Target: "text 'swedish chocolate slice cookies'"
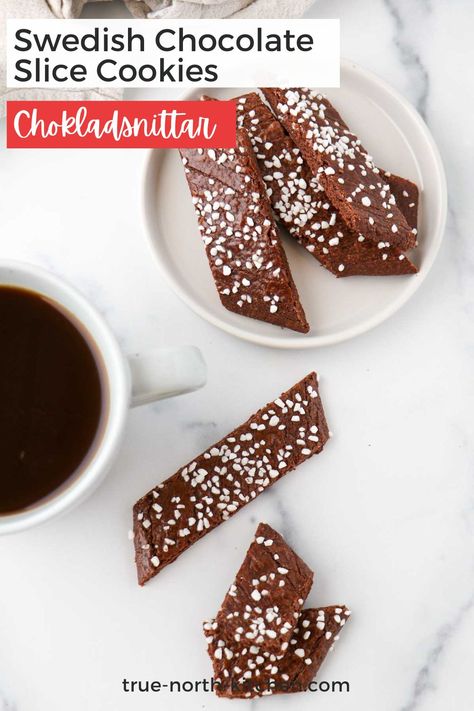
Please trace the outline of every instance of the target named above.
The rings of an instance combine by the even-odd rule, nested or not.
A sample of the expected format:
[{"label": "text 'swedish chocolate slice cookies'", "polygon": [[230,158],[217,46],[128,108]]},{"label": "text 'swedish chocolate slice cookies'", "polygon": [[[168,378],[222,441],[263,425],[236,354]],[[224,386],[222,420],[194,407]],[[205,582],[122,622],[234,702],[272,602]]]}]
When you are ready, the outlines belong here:
[{"label": "text 'swedish chocolate slice cookies'", "polygon": [[278,532],[262,522],[258,527],[253,541],[216,617],[216,621],[223,639],[231,641],[238,646],[256,646],[270,653],[282,654],[287,647],[299,617],[301,609],[313,584],[313,573],[300,557],[291,549]]},{"label": "text 'swedish chocolate slice cookies'", "polygon": [[239,314],[304,333],[308,332],[309,328],[275,223],[264,185],[258,170],[250,141],[245,131],[238,132],[236,149],[181,149],[182,160],[210,266],[222,304],[229,310]]},{"label": "text 'swedish chocolate slice cookies'", "polygon": [[133,510],[135,557],[139,583],[143,585],[197,541],[242,508],[286,474],[315,454],[321,452],[330,437],[319,393],[316,373],[311,373],[275,400],[261,409],[243,424],[153,489],[136,503]]},{"label": "text 'swedish chocolate slice cookies'", "polygon": [[[338,277],[361,275],[370,276],[384,276],[416,273],[417,268],[401,251],[383,242],[377,243],[350,229],[340,217],[337,210],[330,202],[317,176],[313,175],[297,146],[257,93],[251,93],[237,98],[237,115],[238,125],[246,129],[250,137],[267,190],[267,194],[278,219],[295,239],[303,246],[326,268]],[[396,176],[385,176],[386,180],[397,189],[397,203],[411,226],[416,227],[417,219],[418,190],[414,184]]]},{"label": "text 'swedish chocolate slice cookies'", "polygon": [[208,652],[213,664],[216,695],[227,698],[248,698],[283,693],[295,693],[307,690],[311,682],[318,672],[328,653],[338,639],[339,634],[351,613],[344,605],[302,610],[292,636],[282,656],[272,654],[255,645],[236,645],[233,641],[228,642],[222,637],[220,627],[215,620],[203,626],[208,645]]},{"label": "text 'swedish chocolate slice cookies'", "polygon": [[397,205],[396,200],[384,175],[377,167],[357,136],[351,131],[326,97],[312,90],[303,88],[285,89],[264,88],[263,92],[274,112],[301,151],[313,174],[318,176],[319,181],[346,224],[357,233],[378,243],[383,242],[404,251],[416,247],[416,229],[412,229]]}]

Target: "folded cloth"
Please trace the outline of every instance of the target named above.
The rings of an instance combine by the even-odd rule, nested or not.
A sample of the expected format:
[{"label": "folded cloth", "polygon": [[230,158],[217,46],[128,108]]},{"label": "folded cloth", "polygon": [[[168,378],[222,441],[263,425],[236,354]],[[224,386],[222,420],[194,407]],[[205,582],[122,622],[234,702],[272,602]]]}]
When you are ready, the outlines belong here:
[{"label": "folded cloth", "polygon": [[0,0],[0,53],[0,119],[6,114],[6,100],[76,100],[80,101],[91,100],[120,100],[124,92],[120,89],[105,88],[95,89],[40,89],[6,88],[6,18],[55,19],[59,18],[68,19],[77,17],[88,0]]},{"label": "folded cloth", "polygon": [[196,19],[210,19],[230,17],[235,18],[281,18],[300,17],[313,4],[315,0],[125,0],[126,4],[134,16],[143,17],[165,19],[185,18]]},{"label": "folded cloth", "polygon": [[[87,2],[108,2],[112,0],[0,0],[0,78],[0,119],[5,113],[5,100],[59,100],[63,99],[84,101],[89,100],[122,99],[123,89],[98,89],[76,90],[6,88],[6,60],[5,37],[7,18],[69,19],[78,17]],[[164,19],[179,19],[252,18],[298,18],[313,4],[315,0],[123,0],[133,16],[137,18]]]},{"label": "folded cloth", "polygon": [[209,19],[222,18],[235,16],[251,4],[254,4],[255,0],[204,0],[200,1],[190,0],[124,0],[128,8],[133,15],[137,17],[146,17],[152,19],[177,19],[181,18],[196,19]]}]

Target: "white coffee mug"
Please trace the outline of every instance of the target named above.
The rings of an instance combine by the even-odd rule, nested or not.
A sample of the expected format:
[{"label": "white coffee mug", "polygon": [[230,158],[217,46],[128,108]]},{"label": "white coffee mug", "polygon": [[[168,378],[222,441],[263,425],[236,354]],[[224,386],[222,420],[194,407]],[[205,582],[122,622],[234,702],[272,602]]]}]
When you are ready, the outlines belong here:
[{"label": "white coffee mug", "polygon": [[106,410],[100,438],[92,455],[80,470],[72,475],[68,482],[44,499],[24,510],[0,515],[0,534],[17,532],[46,521],[83,501],[101,482],[109,470],[118,452],[129,408],[138,405],[193,391],[203,386],[206,381],[206,367],[200,351],[192,346],[161,349],[127,358],[122,352],[115,337],[104,319],[84,297],[61,279],[38,267],[17,262],[0,261],[0,286],[13,286],[30,290],[45,297],[67,314],[84,329],[98,354],[104,383]]}]

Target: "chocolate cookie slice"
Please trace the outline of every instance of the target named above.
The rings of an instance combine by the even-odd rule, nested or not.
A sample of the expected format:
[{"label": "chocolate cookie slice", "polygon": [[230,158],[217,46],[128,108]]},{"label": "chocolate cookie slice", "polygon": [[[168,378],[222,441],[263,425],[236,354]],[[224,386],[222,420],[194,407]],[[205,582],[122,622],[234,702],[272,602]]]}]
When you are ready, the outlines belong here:
[{"label": "chocolate cookie slice", "polygon": [[397,205],[407,221],[408,225],[413,229],[418,229],[419,191],[417,185],[411,181],[384,170],[383,174],[390,187],[390,191],[396,199]]},{"label": "chocolate cookie slice", "polygon": [[135,557],[139,583],[143,585],[198,540],[229,518],[286,474],[315,454],[321,452],[330,437],[319,393],[316,373],[311,373],[275,400],[265,406],[243,424],[153,489],[136,503],[133,510]]},{"label": "chocolate cookie slice", "polygon": [[[256,92],[236,98],[238,125],[246,129],[250,136],[267,190],[267,194],[277,217],[291,235],[303,246],[326,268],[338,277],[359,275],[376,276],[411,274],[416,273],[417,268],[401,251],[383,242],[375,243],[350,229],[330,202],[317,176],[313,176],[299,149],[283,127]],[[416,186],[409,181],[386,174],[386,180],[395,185],[397,201],[410,224],[416,227],[418,195]]]},{"label": "chocolate cookie slice", "polygon": [[332,204],[337,208],[342,219],[355,232],[378,243],[392,246],[404,251],[416,246],[416,229],[411,227],[400,210],[384,174],[379,170],[357,136],[351,131],[327,98],[315,91],[303,88],[281,89],[267,88],[263,91],[275,114],[293,139],[313,173],[317,177]]},{"label": "chocolate cookie slice", "polygon": [[226,640],[219,623],[215,620],[204,625],[204,631],[208,644],[208,652],[213,665],[216,695],[227,698],[247,698],[283,693],[294,693],[307,690],[335,642],[350,613],[344,605],[303,610],[283,656],[277,656],[253,644],[243,644]]},{"label": "chocolate cookie slice", "polygon": [[211,269],[222,304],[229,310],[239,314],[304,333],[308,332],[309,328],[275,223],[264,185],[258,170],[250,141],[245,131],[238,130],[236,149],[184,149],[180,151],[206,251]]},{"label": "chocolate cookie slice", "polygon": [[258,527],[253,541],[216,617],[216,621],[222,638],[246,647],[253,645],[275,654],[282,654],[287,647],[299,617],[301,609],[311,588],[313,580],[313,573],[300,557],[289,547],[280,534],[268,525],[261,522]]}]

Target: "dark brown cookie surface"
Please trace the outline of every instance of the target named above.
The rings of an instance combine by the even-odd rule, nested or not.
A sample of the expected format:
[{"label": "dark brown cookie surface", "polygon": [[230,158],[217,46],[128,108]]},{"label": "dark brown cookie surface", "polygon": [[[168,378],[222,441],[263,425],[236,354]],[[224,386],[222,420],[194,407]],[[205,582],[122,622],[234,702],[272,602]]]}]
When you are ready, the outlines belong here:
[{"label": "dark brown cookie surface", "polygon": [[[329,200],[317,176],[313,176],[299,149],[256,92],[237,98],[237,116],[239,124],[247,130],[255,150],[258,164],[264,180],[269,198],[277,217],[293,237],[313,255],[321,264],[338,277],[359,275],[376,276],[411,274],[418,270],[396,247],[387,246],[384,242],[376,243],[353,231],[347,226]],[[403,204],[412,218],[414,210],[405,203],[417,201],[414,194],[415,184],[396,178],[402,200],[410,189],[410,200],[404,200]]]},{"label": "dark brown cookie surface", "polygon": [[344,605],[303,610],[285,652],[279,657],[255,645],[244,646],[226,640],[217,621],[212,621],[204,625],[204,631],[208,644],[208,652],[213,665],[216,695],[227,698],[250,698],[281,693],[293,693],[305,691],[319,670],[351,613]]},{"label": "dark brown cookie surface", "polygon": [[399,208],[384,174],[376,166],[356,135],[352,133],[338,113],[326,97],[312,90],[299,88],[291,89],[276,89],[270,88],[263,91],[273,110],[300,150],[304,158],[326,192],[332,204],[337,208],[342,219],[355,232],[378,243],[392,246],[404,251],[416,246],[416,230],[410,226]]},{"label": "dark brown cookie surface", "polygon": [[280,655],[287,646],[297,622],[302,607],[311,588],[313,580],[313,573],[299,556],[289,547],[280,534],[268,525],[261,523],[258,527],[253,541],[216,617],[220,632],[224,639],[246,646],[252,645]]},{"label": "dark brown cookie surface", "polygon": [[391,194],[396,198],[397,205],[405,217],[409,226],[413,229],[418,229],[419,191],[417,185],[411,181],[389,172],[385,170],[384,175],[390,187]]},{"label": "dark brown cookie surface", "polygon": [[231,516],[290,471],[322,450],[328,439],[329,433],[319,393],[316,373],[311,373],[302,380],[251,417],[242,425],[179,470],[172,476],[157,486],[135,504],[133,511],[135,557],[139,583],[143,585],[197,541]]},{"label": "dark brown cookie surface", "polygon": [[308,332],[309,328],[276,227],[264,185],[259,173],[250,141],[245,131],[239,130],[237,134],[237,145],[235,149],[184,149],[180,151],[199,226],[214,280],[222,303],[227,309],[236,313],[304,333]]}]

